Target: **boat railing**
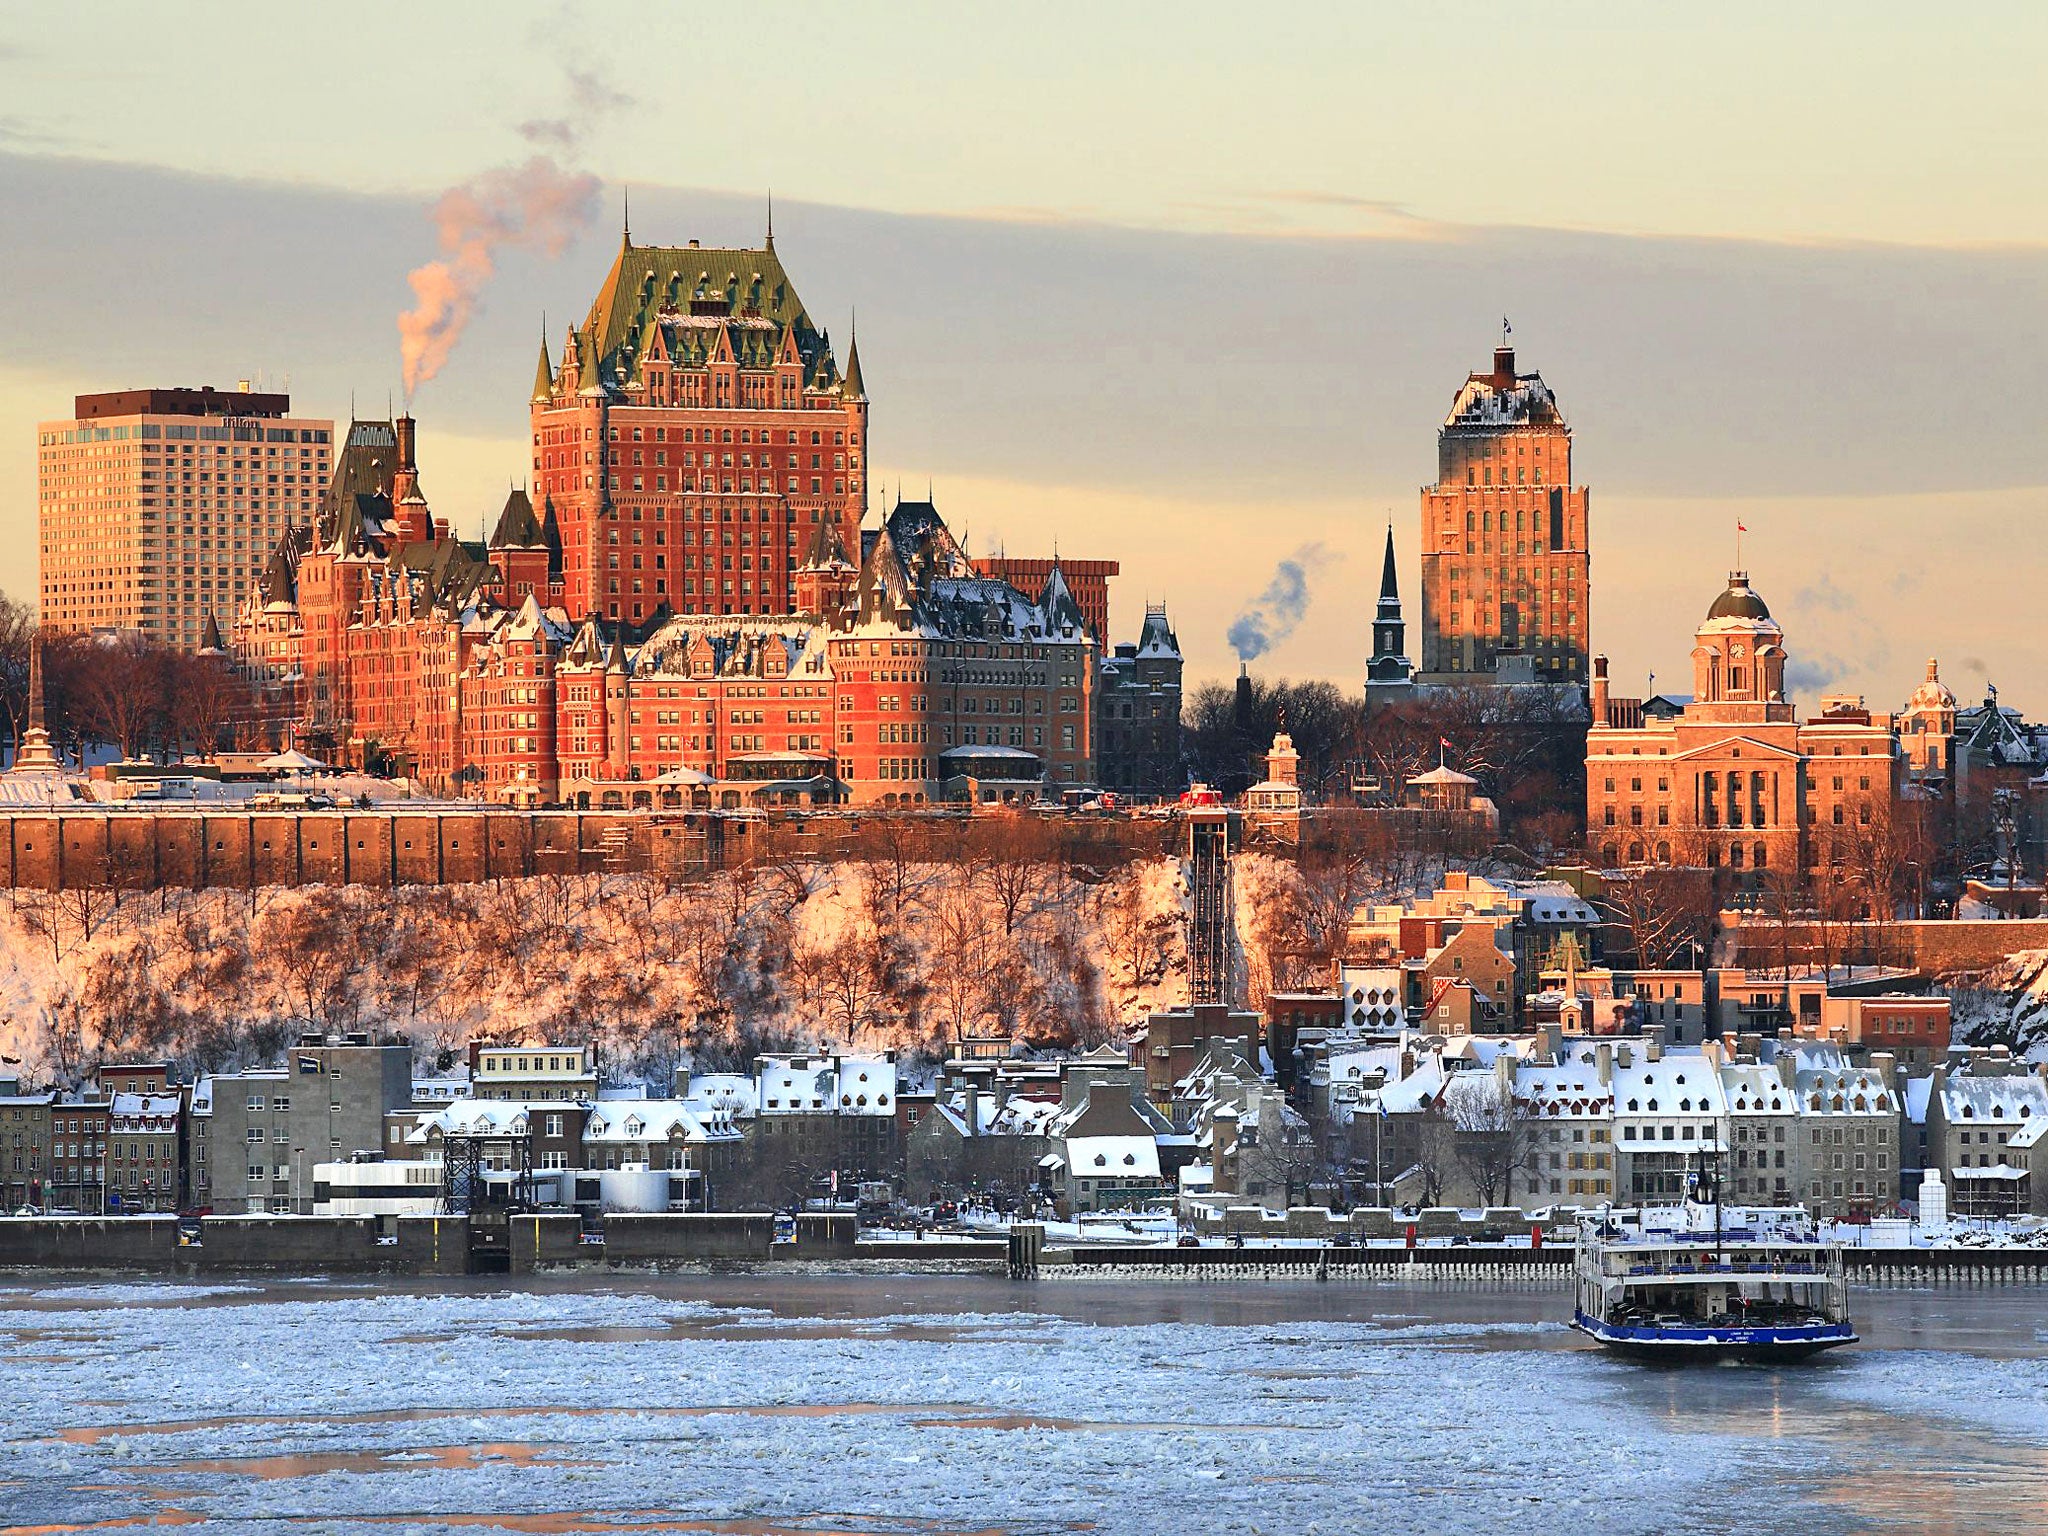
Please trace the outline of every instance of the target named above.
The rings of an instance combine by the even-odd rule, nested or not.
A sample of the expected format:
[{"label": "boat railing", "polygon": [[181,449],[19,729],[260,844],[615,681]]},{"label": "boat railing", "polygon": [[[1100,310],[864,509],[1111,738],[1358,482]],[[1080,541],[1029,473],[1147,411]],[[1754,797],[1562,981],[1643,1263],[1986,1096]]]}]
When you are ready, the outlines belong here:
[{"label": "boat railing", "polygon": [[1646,1276],[1716,1274],[1781,1276],[1821,1276],[1828,1272],[1827,1266],[1811,1262],[1791,1261],[1747,1261],[1730,1262],[1634,1263],[1624,1269],[1609,1267],[1607,1275],[1617,1278],[1637,1278]]}]

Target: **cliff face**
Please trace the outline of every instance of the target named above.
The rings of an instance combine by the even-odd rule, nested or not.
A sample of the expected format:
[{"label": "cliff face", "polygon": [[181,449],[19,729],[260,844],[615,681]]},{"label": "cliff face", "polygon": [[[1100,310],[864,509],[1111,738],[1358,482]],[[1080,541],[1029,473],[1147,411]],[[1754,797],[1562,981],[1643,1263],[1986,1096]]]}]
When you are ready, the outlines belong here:
[{"label": "cliff face", "polygon": [[1154,856],[1105,870],[1022,859],[945,864],[878,859],[762,863],[677,886],[646,876],[572,876],[388,890],[347,887],[46,896],[22,891],[0,907],[0,1053],[19,1058],[29,1081],[74,1081],[101,1058],[163,1055],[195,1070],[266,1060],[301,1029],[360,1029],[409,1039],[426,1066],[472,1037],[595,1040],[621,1069],[663,1077],[683,1050],[714,1062],[755,1045],[833,1040],[914,1050],[944,1048],[961,1030],[1088,1045],[1114,1034],[1148,1010],[1186,1000],[1179,866]]},{"label": "cliff face", "polygon": [[1954,1008],[1953,1031],[1957,1042],[1976,1045],[2006,1044],[2018,1055],[2034,1061],[2048,1061],[2048,949],[2019,950],[1980,973],[1952,978],[1950,985]]}]

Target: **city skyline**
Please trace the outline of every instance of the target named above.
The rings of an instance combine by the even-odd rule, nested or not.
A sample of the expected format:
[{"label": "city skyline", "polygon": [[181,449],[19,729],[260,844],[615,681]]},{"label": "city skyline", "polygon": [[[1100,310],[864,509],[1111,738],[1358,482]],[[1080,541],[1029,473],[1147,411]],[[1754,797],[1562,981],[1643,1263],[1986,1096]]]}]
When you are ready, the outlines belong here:
[{"label": "city skyline", "polygon": [[[1612,657],[1617,688],[1682,670],[1690,629],[1731,563],[1735,519],[1748,523],[1751,575],[1803,639],[1789,679],[1802,708],[1840,687],[1895,709],[1934,654],[1965,697],[1993,681],[2022,709],[2046,651],[2024,605],[2045,564],[2037,542],[2010,536],[2048,505],[2029,447],[2042,425],[2020,337],[2048,318],[2030,213],[1965,195],[1985,174],[1971,145],[2007,141],[2006,107],[1954,113],[1944,133],[1960,171],[1941,210],[1879,184],[1913,182],[1861,145],[1833,203],[1801,205],[1764,177],[1751,217],[1729,217],[1723,190],[1690,223],[1662,192],[1625,219],[1611,199],[1623,158],[1590,151],[1575,110],[1542,128],[1586,158],[1586,197],[1567,220],[1536,217],[1530,177],[1489,192],[1450,145],[1438,182],[1363,224],[1333,224],[1328,211],[1410,177],[1443,125],[1428,117],[1352,169],[1280,156],[1293,183],[1226,214],[1104,204],[1082,177],[1064,203],[1037,200],[998,147],[955,149],[951,202],[834,167],[839,145],[806,162],[774,133],[752,154],[691,156],[691,187],[645,155],[631,57],[557,60],[532,38],[494,43],[450,80],[437,112],[489,77],[503,96],[460,134],[397,160],[383,123],[333,136],[283,181],[269,146],[226,167],[183,118],[139,136],[132,104],[108,112],[89,137],[46,94],[50,78],[93,100],[119,79],[120,47],[91,68],[64,66],[61,26],[0,56],[17,93],[0,160],[8,202],[48,213],[0,237],[19,280],[0,301],[16,345],[0,377],[0,563],[9,592],[33,592],[33,428],[87,390],[290,378],[295,411],[380,416],[399,376],[396,326],[408,272],[435,254],[429,204],[448,185],[516,160],[576,114],[564,163],[603,179],[594,216],[555,258],[515,251],[502,262],[467,333],[415,402],[435,503],[469,536],[526,470],[522,399],[541,313],[575,317],[612,248],[625,184],[644,240],[756,243],[774,183],[779,241],[806,274],[805,295],[841,347],[857,308],[874,415],[874,501],[928,484],[971,545],[1121,558],[1116,628],[1149,597],[1170,601],[1196,679],[1235,670],[1223,634],[1281,559],[1320,545],[1306,618],[1261,663],[1268,672],[1359,684],[1385,520],[1393,518],[1405,592],[1417,597],[1412,496],[1432,476],[1436,426],[1466,373],[1482,368],[1505,310],[1523,361],[1559,390],[1598,520],[1593,648]],[[158,240],[147,305],[124,299],[118,348],[93,317],[133,285],[138,230]],[[1651,117],[1669,141],[1704,110],[1693,73]],[[1926,60],[1929,100],[1951,99],[1968,47],[1954,40]],[[1123,171],[1146,168],[1170,141],[1160,124],[1137,123]],[[884,145],[903,116],[863,102],[853,138]],[[1792,109],[1770,68],[1750,89],[1772,122]],[[1610,63],[1656,41],[1654,29],[1587,45]],[[1927,557],[1933,548],[2002,552],[1978,569]],[[1903,33],[1894,24],[1858,41],[1879,61]],[[1509,42],[1547,60],[1562,45],[1510,30]],[[1440,45],[1387,27],[1389,55]],[[1833,129],[1813,140],[1816,165],[1845,153]],[[1169,80],[1194,68],[1177,42],[1160,67]],[[1723,170],[1753,166],[1754,145],[1730,143]],[[993,392],[967,387],[985,369],[1005,381]],[[420,20],[423,55],[444,21]],[[222,302],[221,272],[249,302]],[[256,27],[235,48],[274,46]]]}]

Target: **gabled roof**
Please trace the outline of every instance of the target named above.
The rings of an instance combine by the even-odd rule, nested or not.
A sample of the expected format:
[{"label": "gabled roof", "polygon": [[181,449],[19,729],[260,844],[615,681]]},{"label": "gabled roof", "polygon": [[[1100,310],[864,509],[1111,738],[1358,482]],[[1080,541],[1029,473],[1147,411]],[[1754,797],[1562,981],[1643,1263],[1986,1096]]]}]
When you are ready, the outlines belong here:
[{"label": "gabled roof", "polygon": [[793,340],[807,388],[829,389],[840,381],[827,335],[813,324],[774,249],[637,246],[623,239],[585,322],[582,387],[615,391],[638,381],[644,357],[655,351],[685,369],[728,360],[743,368],[772,368]]}]

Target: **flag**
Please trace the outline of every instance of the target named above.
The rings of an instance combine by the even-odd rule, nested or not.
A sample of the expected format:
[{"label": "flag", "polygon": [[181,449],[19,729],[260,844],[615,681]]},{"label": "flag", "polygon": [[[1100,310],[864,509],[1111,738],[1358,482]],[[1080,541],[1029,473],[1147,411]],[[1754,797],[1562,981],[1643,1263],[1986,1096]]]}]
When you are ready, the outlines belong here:
[{"label": "flag", "polygon": [[1738,520],[1737,525],[1737,531],[1740,533],[1745,533],[1748,531],[1745,524]]},{"label": "flag", "polygon": [[1452,744],[1447,737],[1440,737],[1439,745],[1446,752],[1452,750]]},{"label": "flag", "polygon": [[1503,323],[1502,327],[1504,340],[1511,336],[1512,332],[1511,324],[1506,316],[1503,316]]}]

